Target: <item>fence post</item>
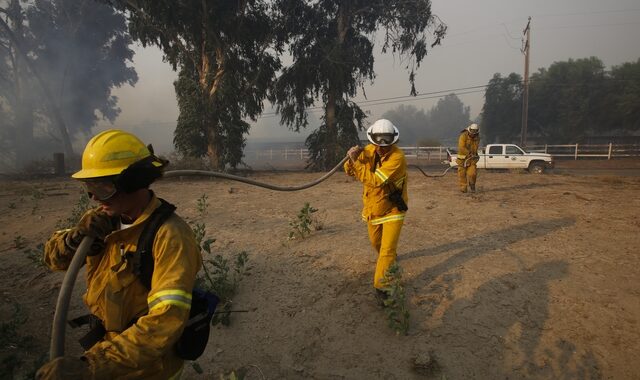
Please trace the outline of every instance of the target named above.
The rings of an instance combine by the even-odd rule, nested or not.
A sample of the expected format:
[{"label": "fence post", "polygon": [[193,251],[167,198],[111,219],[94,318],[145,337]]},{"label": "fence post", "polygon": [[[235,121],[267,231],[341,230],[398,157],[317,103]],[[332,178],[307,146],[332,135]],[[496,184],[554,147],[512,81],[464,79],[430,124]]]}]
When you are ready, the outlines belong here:
[{"label": "fence post", "polygon": [[578,156],[578,143],[575,144],[575,149],[574,160],[577,160]]},{"label": "fence post", "polygon": [[270,160],[273,160],[273,149],[270,149]]},{"label": "fence post", "polygon": [[419,146],[416,146],[416,160],[420,159],[419,158],[419,150],[420,150]]},{"label": "fence post", "polygon": [[612,159],[611,158],[612,152],[612,144],[610,141],[609,145],[608,154],[608,160]]},{"label": "fence post", "polygon": [[304,159],[303,154],[303,148],[300,148],[300,160],[303,160]]},{"label": "fence post", "polygon": [[288,154],[287,149],[285,146],[284,154],[284,158],[286,161],[288,157],[287,152]]},{"label": "fence post", "polygon": [[548,146],[549,145],[545,144],[545,148],[544,153],[547,154],[548,152]]},{"label": "fence post", "polygon": [[438,159],[441,163],[442,161],[442,146],[439,146],[439,154]]}]

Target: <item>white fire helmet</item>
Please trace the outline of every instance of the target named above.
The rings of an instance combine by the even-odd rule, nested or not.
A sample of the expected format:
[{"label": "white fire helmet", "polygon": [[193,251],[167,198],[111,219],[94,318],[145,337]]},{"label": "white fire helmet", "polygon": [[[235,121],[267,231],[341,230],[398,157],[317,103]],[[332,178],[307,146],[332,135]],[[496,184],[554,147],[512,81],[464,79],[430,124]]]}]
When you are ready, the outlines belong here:
[{"label": "white fire helmet", "polygon": [[370,126],[367,131],[367,136],[370,142],[375,145],[382,146],[389,146],[394,144],[398,141],[399,137],[399,132],[397,128],[389,120],[383,119],[379,119]]},{"label": "white fire helmet", "polygon": [[469,133],[474,135],[479,133],[479,128],[477,124],[475,122],[467,127],[467,130]]}]

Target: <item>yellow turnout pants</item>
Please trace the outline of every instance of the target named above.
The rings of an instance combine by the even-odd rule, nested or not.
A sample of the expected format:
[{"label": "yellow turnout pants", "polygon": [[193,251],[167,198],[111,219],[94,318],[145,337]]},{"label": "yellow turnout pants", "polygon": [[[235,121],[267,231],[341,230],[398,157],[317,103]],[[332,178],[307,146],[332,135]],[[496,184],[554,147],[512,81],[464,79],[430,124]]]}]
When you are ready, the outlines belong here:
[{"label": "yellow turnout pants", "polygon": [[377,262],[374,277],[374,287],[379,289],[383,287],[382,282],[385,273],[391,265],[395,262],[397,254],[397,246],[402,226],[403,226],[403,220],[397,220],[375,225],[368,223],[368,233],[372,246],[378,254]]},{"label": "yellow turnout pants", "polygon": [[470,164],[465,169],[463,160],[458,160],[458,167],[457,165],[459,187],[462,192],[467,192],[467,184],[475,185],[476,181],[477,174],[476,163],[474,162]]}]

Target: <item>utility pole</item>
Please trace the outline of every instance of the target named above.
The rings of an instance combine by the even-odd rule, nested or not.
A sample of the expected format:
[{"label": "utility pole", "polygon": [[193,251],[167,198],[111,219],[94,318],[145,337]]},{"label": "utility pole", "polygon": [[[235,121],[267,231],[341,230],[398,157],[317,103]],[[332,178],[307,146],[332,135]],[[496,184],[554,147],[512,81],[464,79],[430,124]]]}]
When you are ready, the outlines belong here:
[{"label": "utility pole", "polygon": [[521,51],[525,56],[523,97],[522,114],[521,137],[520,143],[522,147],[526,147],[527,128],[528,116],[528,104],[529,82],[529,67],[530,49],[530,45],[531,17],[529,17],[527,24],[522,34],[526,36],[526,40],[523,41],[523,47]]}]

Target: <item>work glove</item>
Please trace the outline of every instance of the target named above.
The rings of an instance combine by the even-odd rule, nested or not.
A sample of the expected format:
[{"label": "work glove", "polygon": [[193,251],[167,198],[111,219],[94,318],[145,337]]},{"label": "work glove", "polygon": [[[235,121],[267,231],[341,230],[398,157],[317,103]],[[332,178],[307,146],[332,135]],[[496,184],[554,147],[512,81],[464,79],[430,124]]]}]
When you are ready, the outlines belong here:
[{"label": "work glove", "polygon": [[356,161],[361,152],[362,152],[363,148],[359,146],[354,146],[350,148],[347,153],[351,161]]},{"label": "work glove", "polygon": [[88,379],[92,379],[92,375],[87,362],[75,357],[66,356],[62,356],[46,363],[37,372],[35,378],[37,380],[58,380],[79,379],[83,380]]},{"label": "work glove", "polygon": [[80,243],[85,236],[90,236],[95,238],[91,248],[87,254],[91,257],[100,253],[104,247],[104,241],[107,235],[111,233],[115,228],[115,224],[109,215],[97,209],[93,209],[86,212],[76,226],[69,231],[65,239],[65,244],[73,250],[77,250]]}]

